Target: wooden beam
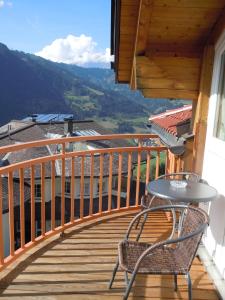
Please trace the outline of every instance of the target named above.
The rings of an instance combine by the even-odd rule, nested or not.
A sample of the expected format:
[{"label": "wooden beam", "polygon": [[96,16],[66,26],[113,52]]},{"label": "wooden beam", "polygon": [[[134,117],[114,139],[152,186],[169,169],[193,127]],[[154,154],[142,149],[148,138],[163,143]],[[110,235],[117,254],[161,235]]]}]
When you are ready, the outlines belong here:
[{"label": "wooden beam", "polygon": [[198,92],[196,91],[181,90],[169,89],[157,89],[152,88],[147,89],[143,89],[141,90],[145,98],[167,98],[174,99],[193,100],[197,100],[198,96]]},{"label": "wooden beam", "polygon": [[143,96],[151,98],[181,98],[179,99],[197,100],[198,96],[199,85],[200,71],[200,59],[195,58],[177,57],[153,57],[149,58],[144,56],[136,56],[136,62],[137,66],[136,73],[137,79],[136,83],[138,89],[142,90]]},{"label": "wooden beam", "polygon": [[214,57],[214,45],[207,45],[204,51],[202,68],[201,73],[200,89],[199,94],[197,105],[193,131],[195,135],[194,143],[193,156],[193,168],[196,173],[201,174],[202,172],[204,152],[206,136],[207,125],[208,111],[208,107],[210,95],[212,77]]},{"label": "wooden beam", "polygon": [[148,36],[148,32],[151,14],[152,10],[151,9],[152,3],[153,5],[153,0],[140,0],[139,11],[138,17],[136,34],[134,50],[133,61],[132,68],[131,77],[130,81],[131,89],[136,89],[136,79],[134,78],[136,74],[135,70],[136,68],[136,64],[135,57],[141,55],[145,54],[147,44]]}]

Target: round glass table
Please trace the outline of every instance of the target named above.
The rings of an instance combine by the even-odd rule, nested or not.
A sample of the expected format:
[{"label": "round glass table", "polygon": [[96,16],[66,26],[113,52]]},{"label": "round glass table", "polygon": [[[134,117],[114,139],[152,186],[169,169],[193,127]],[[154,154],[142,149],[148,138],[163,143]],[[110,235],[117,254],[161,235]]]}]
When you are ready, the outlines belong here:
[{"label": "round glass table", "polygon": [[159,180],[152,181],[147,184],[146,188],[149,193],[160,198],[167,199],[173,202],[180,202],[188,204],[191,203],[196,202],[196,203],[213,201],[217,196],[217,190],[209,185],[200,182],[186,181],[185,180],[186,186],[182,187],[172,185],[175,180],[161,179],[157,179]]},{"label": "round glass table", "polygon": [[[172,180],[166,179],[160,179],[149,182],[146,187],[147,191],[154,197],[157,197],[168,200],[168,203],[175,205],[180,204],[186,205],[186,207],[191,203],[209,202],[214,200],[218,194],[216,189],[204,183],[191,181],[180,181],[173,179]],[[185,208],[181,213],[179,220],[178,229],[178,237],[182,228],[185,212]],[[173,221],[173,229],[171,237],[175,234],[176,218],[175,209],[172,209]]]}]

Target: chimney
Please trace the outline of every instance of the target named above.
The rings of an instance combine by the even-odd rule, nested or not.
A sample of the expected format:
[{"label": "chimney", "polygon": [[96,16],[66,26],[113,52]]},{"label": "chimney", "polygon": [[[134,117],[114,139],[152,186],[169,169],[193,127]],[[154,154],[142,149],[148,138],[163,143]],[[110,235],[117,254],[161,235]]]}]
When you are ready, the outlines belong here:
[{"label": "chimney", "polygon": [[69,135],[67,134],[72,135],[73,133],[73,118],[71,117],[69,118],[65,118],[64,121],[64,135]]},{"label": "chimney", "polygon": [[36,122],[37,116],[39,115],[35,114],[32,114],[31,116],[31,120],[32,122]]}]

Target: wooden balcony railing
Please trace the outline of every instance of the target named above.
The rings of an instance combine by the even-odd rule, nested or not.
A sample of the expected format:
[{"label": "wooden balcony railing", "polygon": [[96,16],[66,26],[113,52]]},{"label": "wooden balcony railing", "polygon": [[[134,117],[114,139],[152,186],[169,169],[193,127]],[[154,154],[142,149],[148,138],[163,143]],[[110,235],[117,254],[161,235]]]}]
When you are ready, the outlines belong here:
[{"label": "wooden balcony railing", "polygon": [[[16,158],[18,153],[23,153],[25,160],[12,163],[0,168],[0,271],[28,249],[51,236],[61,232],[70,227],[101,216],[124,210],[136,209],[139,204],[140,198],[145,191],[145,184],[166,170],[168,148],[161,146],[145,146],[143,140],[159,138],[155,135],[120,134],[114,135],[59,138],[0,147],[0,154],[14,154]],[[71,151],[70,144],[92,142],[101,144],[101,149],[78,151]],[[35,149],[41,149],[47,146],[51,155],[37,157],[33,157],[28,154]],[[126,141],[126,146],[111,147],[109,141],[120,142]],[[38,202],[35,195],[37,180],[39,183],[40,191],[40,198]],[[70,196],[68,199],[68,189],[65,195],[65,184],[68,180],[70,184]],[[84,194],[85,185],[89,190],[89,200]],[[136,139],[136,146],[127,144],[127,141]],[[3,201],[7,208],[3,214]],[[27,200],[27,191],[29,187],[29,200]],[[16,193],[20,202],[16,204]],[[3,184],[3,180],[7,183],[6,189]],[[5,250],[8,242],[8,252]]]}]

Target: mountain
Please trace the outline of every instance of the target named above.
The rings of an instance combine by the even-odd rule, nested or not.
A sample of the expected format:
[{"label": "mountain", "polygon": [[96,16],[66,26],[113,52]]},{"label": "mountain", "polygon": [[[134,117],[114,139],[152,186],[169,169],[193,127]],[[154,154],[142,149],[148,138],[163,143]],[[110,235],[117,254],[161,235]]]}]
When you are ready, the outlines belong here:
[{"label": "mountain", "polygon": [[5,45],[0,43],[0,99],[1,109],[0,124],[3,124],[12,119],[20,119],[34,113],[73,113],[75,119],[88,119],[92,118],[100,122],[105,126],[119,132],[130,131],[130,132],[143,130],[147,121],[147,117],[151,114],[157,113],[183,105],[181,101],[171,101],[164,99],[155,101],[151,99],[146,99],[138,92],[134,92],[130,91],[128,86],[124,85],[116,85],[114,82],[114,73],[111,69],[84,68],[73,65],[55,63],[36,56],[22,52],[9,50]]}]

